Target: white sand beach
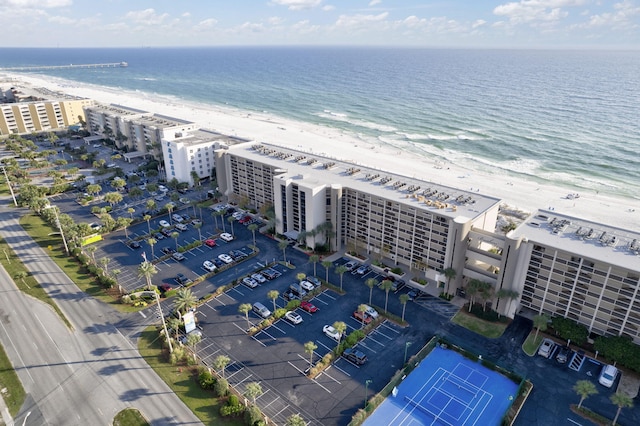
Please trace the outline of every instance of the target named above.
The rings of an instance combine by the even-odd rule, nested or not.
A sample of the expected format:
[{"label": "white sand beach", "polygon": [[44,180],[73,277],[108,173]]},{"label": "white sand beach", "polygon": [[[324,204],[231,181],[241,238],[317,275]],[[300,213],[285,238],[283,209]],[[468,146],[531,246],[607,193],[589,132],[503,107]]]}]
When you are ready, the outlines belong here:
[{"label": "white sand beach", "polygon": [[368,142],[337,130],[322,126],[288,120],[266,114],[259,114],[184,101],[179,103],[175,99],[138,92],[130,92],[39,76],[12,74],[18,86],[25,84],[93,99],[102,103],[114,103],[199,123],[202,127],[223,133],[327,156],[389,171],[403,175],[431,181],[451,187],[474,191],[499,198],[510,207],[531,212],[551,208],[557,212],[637,232],[640,231],[640,200],[617,198],[593,191],[579,194],[580,198],[568,199],[567,195],[576,191],[566,188],[540,185],[531,181],[465,169],[455,164],[435,161],[427,157],[377,141]]}]

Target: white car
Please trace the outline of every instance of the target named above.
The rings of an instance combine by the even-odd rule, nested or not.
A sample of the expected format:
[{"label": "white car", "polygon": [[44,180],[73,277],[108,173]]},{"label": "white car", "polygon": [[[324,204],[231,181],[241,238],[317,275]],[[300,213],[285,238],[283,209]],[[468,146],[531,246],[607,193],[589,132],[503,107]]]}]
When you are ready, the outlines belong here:
[{"label": "white car", "polygon": [[233,259],[228,255],[223,253],[218,256],[219,259],[227,264],[229,264],[233,263]]},{"label": "white car", "polygon": [[263,275],[256,273],[252,274],[250,277],[259,283],[264,283],[267,281],[265,277]]},{"label": "white car", "polygon": [[374,319],[378,318],[379,314],[378,313],[373,307],[366,305],[365,304],[366,308],[365,313],[373,319]]},{"label": "white car", "polygon": [[225,241],[228,242],[232,241],[234,238],[231,234],[227,233],[222,233],[221,235],[220,233],[220,238]]},{"label": "white car", "polygon": [[285,319],[293,324],[299,324],[304,321],[303,320],[301,316],[293,311],[288,311],[285,315]]},{"label": "white car", "polygon": [[242,279],[243,284],[250,288],[254,288],[258,286],[258,284],[256,281],[249,277],[246,277]]},{"label": "white car", "polygon": [[158,190],[162,192],[168,192],[168,188],[163,185],[158,185]]},{"label": "white car", "polygon": [[159,225],[164,228],[169,228],[170,226],[169,222],[168,222],[164,220],[160,220]]},{"label": "white car", "polygon": [[598,380],[600,384],[608,388],[612,387],[615,381],[618,374],[618,369],[612,365],[605,365],[602,369]]},{"label": "white car", "polygon": [[316,288],[315,287],[311,282],[304,280],[301,283],[300,281],[300,285],[304,290],[308,291],[312,291]]},{"label": "white car", "polygon": [[179,223],[182,223],[184,220],[182,216],[178,214],[173,214],[172,216],[172,220]]},{"label": "white car", "polygon": [[549,358],[553,349],[555,345],[553,341],[549,339],[545,338],[542,342],[538,350],[538,355],[542,356],[545,358]]},{"label": "white car", "polygon": [[188,228],[189,227],[185,224],[183,223],[179,223],[175,225],[175,228],[181,231],[186,231]]},{"label": "white car", "polygon": [[182,253],[176,252],[172,254],[172,258],[177,261],[181,261],[185,259],[185,257]]},{"label": "white car", "polygon": [[210,261],[207,260],[203,262],[203,268],[208,271],[211,272],[215,271],[217,269],[215,265]]},{"label": "white car", "polygon": [[334,327],[329,325],[325,325],[323,328],[323,331],[326,336],[338,341],[341,339],[341,333],[337,331]]}]

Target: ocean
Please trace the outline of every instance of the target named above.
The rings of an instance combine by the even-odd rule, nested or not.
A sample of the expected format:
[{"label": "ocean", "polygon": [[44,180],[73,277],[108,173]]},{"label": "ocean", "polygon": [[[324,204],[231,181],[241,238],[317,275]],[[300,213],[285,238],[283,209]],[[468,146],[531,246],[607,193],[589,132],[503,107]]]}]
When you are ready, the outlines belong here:
[{"label": "ocean", "polygon": [[626,198],[640,199],[640,57],[639,52],[627,51],[450,50],[398,48],[273,47],[210,48],[59,49],[0,49],[0,68],[16,66],[81,64],[127,61],[128,68],[46,70],[37,73],[161,97],[231,107],[249,112],[264,111],[277,116],[339,129],[363,139],[419,153],[439,161],[455,163],[470,170],[517,177],[567,188],[569,192],[604,192]]}]

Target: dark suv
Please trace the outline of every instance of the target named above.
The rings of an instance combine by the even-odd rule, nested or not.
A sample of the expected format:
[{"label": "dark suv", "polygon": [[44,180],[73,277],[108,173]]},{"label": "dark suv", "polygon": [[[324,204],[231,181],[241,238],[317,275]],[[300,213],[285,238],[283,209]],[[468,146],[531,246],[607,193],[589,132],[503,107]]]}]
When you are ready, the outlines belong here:
[{"label": "dark suv", "polygon": [[176,276],[175,281],[179,284],[183,286],[185,286],[193,282],[192,281],[192,280],[181,273],[178,273]]},{"label": "dark suv", "polygon": [[363,353],[353,348],[348,348],[346,349],[345,349],[342,356],[346,358],[348,360],[357,365],[363,365],[367,360],[367,356]]}]

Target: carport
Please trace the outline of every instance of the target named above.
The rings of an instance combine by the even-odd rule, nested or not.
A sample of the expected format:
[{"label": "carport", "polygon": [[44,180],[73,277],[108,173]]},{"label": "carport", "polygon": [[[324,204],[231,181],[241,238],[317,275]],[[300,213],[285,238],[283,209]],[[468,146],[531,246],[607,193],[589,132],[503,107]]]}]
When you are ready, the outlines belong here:
[{"label": "carport", "polygon": [[126,153],[123,155],[123,159],[129,163],[131,163],[131,159],[140,157],[144,157],[148,154],[146,152],[134,151],[135,152],[130,152]]}]

